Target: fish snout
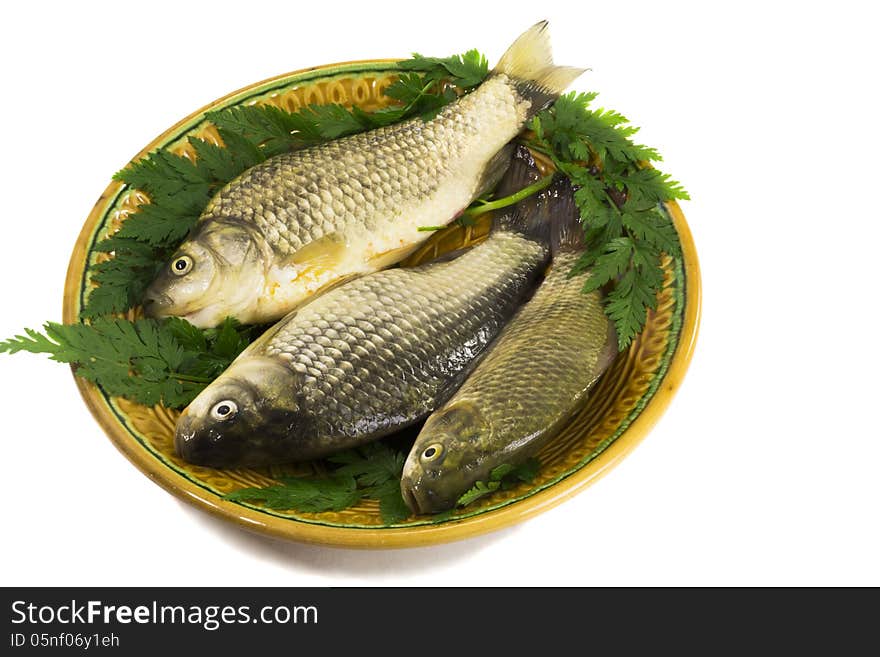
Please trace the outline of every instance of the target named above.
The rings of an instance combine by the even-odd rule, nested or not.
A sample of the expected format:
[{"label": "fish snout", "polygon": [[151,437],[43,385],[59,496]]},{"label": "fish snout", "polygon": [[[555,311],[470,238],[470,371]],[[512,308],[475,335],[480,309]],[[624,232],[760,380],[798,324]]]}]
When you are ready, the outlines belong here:
[{"label": "fish snout", "polygon": [[263,453],[255,448],[251,454],[246,454],[246,446],[241,438],[241,429],[233,427],[220,426],[212,422],[206,422],[197,415],[185,411],[178,419],[175,431],[174,444],[177,455],[190,464],[218,468],[258,465],[264,465]]},{"label": "fish snout", "polygon": [[200,441],[191,416],[188,416],[186,410],[178,419],[175,431],[174,442],[175,451],[181,458],[190,463],[197,464],[199,455],[203,450],[198,447]]},{"label": "fish snout", "polygon": [[421,512],[419,504],[413,492],[411,482],[404,478],[401,481],[401,494],[408,508],[415,514],[420,514]]},{"label": "fish snout", "polygon": [[174,443],[176,453],[189,464],[213,467],[222,467],[227,466],[222,436],[215,428],[200,426],[196,418],[184,412],[178,420],[175,431]]},{"label": "fish snout", "polygon": [[147,317],[161,317],[173,304],[171,297],[166,294],[148,289],[143,299],[142,306],[144,313]]},{"label": "fish snout", "polygon": [[449,510],[455,507],[457,499],[442,494],[430,486],[426,485],[423,479],[413,480],[404,476],[401,480],[401,494],[408,507],[416,514],[434,514]]}]

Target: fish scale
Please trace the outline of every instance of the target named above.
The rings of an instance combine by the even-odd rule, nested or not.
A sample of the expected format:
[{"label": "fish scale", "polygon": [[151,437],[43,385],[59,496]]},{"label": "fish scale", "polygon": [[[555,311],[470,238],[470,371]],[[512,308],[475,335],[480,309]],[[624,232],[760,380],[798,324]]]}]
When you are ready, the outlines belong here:
[{"label": "fish scale", "polygon": [[243,323],[266,323],[279,318],[331,286],[347,278],[378,271],[402,260],[430,235],[422,227],[447,225],[480,194],[491,190],[503,174],[509,155],[507,146],[539,110],[555,99],[582,70],[553,65],[546,23],[541,22],[518,38],[483,82],[427,119],[415,118],[270,158],[246,171],[218,191],[207,206],[195,228],[148,287],[144,297],[144,312],[152,317],[179,316],[199,327],[212,327],[229,315]]},{"label": "fish scale", "polygon": [[[202,216],[202,222],[220,217],[237,217],[254,222],[275,252],[285,256],[326,235],[358,225],[373,232],[400,216],[405,208],[433,196],[445,182],[463,177],[463,158],[477,149],[469,140],[492,126],[508,126],[499,145],[515,134],[525,116],[505,75],[487,82],[472,94],[447,107],[433,121],[425,122],[418,118],[272,158],[250,169],[220,191],[211,201]],[[475,193],[479,180],[473,179],[459,188],[462,208]],[[492,144],[481,157],[485,159],[499,148]]]},{"label": "fish scale", "polygon": [[[291,371],[303,376],[301,387],[306,406],[337,433],[351,434],[354,428],[346,421],[354,407],[374,417],[379,425],[387,422],[378,418],[403,416],[414,419],[429,412],[438,396],[449,384],[450,371],[463,368],[446,366],[463,350],[478,353],[495,333],[531,279],[546,250],[535,242],[509,233],[497,233],[483,245],[449,263],[421,268],[392,270],[359,279],[308,304],[279,326],[262,346],[251,353],[284,359]],[[463,295],[458,288],[463,279],[480,283]]]},{"label": "fish scale", "polygon": [[[507,436],[514,432],[529,435],[552,427],[571,412],[566,403],[579,398],[603,369],[600,364],[605,357],[609,340],[609,322],[602,309],[601,297],[598,293],[584,294],[579,292],[584,282],[583,276],[569,277],[568,273],[579,257],[580,253],[562,253],[555,258],[552,271],[533,298],[507,327],[497,345],[449,404],[458,402],[478,405],[483,416],[498,434]],[[582,376],[570,376],[571,372],[580,372]]]},{"label": "fish scale", "polygon": [[[387,435],[425,417],[457,387],[534,286],[550,255],[542,201],[528,200],[529,213],[516,211],[499,218],[499,225],[484,242],[449,261],[439,261],[412,268],[391,269],[349,281],[293,311],[255,341],[190,404],[177,423],[175,443],[179,453],[190,462],[218,466],[260,465],[319,457]],[[510,169],[524,175],[520,161]]]},{"label": "fish scale", "polygon": [[[400,490],[411,509],[419,513],[435,513],[454,507],[462,494],[479,481],[487,482],[496,466],[519,464],[539,449],[577,409],[615,354],[616,338],[613,326],[604,312],[600,292],[582,293],[587,273],[568,275],[582,253],[569,249],[555,253],[551,270],[530,301],[511,319],[490,350],[452,397],[429,417],[413,446],[404,467]],[[575,235],[583,233],[573,217]]]}]

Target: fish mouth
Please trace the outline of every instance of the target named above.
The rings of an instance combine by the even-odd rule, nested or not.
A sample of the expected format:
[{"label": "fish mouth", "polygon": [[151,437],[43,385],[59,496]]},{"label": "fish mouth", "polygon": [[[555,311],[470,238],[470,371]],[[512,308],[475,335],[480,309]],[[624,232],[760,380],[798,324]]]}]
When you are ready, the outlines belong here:
[{"label": "fish mouth", "polygon": [[408,507],[417,515],[426,515],[440,513],[455,508],[457,498],[449,498],[428,487],[421,485],[421,481],[413,482],[405,478],[401,480],[401,494]]},{"label": "fish mouth", "polygon": [[405,480],[401,480],[401,494],[406,504],[413,513],[420,516],[423,512],[413,491],[411,483]]},{"label": "fish mouth", "polygon": [[174,446],[176,454],[183,460],[192,465],[220,468],[229,467],[229,458],[222,445],[217,446],[214,432],[200,430],[189,416],[184,413],[178,420],[174,437]]},{"label": "fish mouth", "polygon": [[192,447],[195,437],[195,433],[190,426],[190,422],[184,411],[178,420],[177,426],[175,430],[174,441],[174,445],[175,453],[181,458],[190,463]]},{"label": "fish mouth", "polygon": [[165,316],[174,303],[170,296],[166,294],[157,292],[152,292],[148,291],[141,303],[145,316],[152,318],[159,318]]}]

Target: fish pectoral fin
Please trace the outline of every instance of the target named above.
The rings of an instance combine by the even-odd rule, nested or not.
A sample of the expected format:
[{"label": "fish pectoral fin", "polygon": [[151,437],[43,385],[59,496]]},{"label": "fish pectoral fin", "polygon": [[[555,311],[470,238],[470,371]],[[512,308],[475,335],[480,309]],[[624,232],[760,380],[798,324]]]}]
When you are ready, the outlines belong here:
[{"label": "fish pectoral fin", "polygon": [[348,246],[340,233],[335,232],[326,235],[305,245],[294,253],[285,261],[284,265],[293,265],[300,275],[310,276],[319,279],[327,272],[339,268],[339,265],[347,258]]},{"label": "fish pectoral fin", "polygon": [[412,253],[418,246],[418,244],[408,244],[401,247],[385,251],[371,256],[367,261],[368,266],[372,269],[377,270],[383,269],[392,265],[398,263]]}]

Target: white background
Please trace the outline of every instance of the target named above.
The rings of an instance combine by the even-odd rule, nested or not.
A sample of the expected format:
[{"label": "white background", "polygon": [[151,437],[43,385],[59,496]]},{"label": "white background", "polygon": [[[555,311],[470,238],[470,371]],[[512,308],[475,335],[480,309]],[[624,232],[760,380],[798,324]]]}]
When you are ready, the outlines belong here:
[{"label": "white background", "polygon": [[242,532],[181,503],[144,477],[117,452],[84,407],[67,367],[33,355],[0,356],[3,538],[0,542],[1,585],[537,585],[880,584],[877,383],[878,130],[876,17],[868,15],[870,3],[728,3],[630,2],[527,3],[377,2],[213,2],[208,3],[14,3],[5,8],[0,34],[0,134],[2,337],[61,316],[62,287],[70,251],[85,218],[112,174],[158,134],[197,107],[251,82],[314,64],[421,52],[440,56],[478,46],[494,63],[514,36],[541,18],[550,19],[557,62],[592,67],[576,86],[601,92],[600,100],[644,127],[639,137],[665,154],[665,169],[684,183],[694,199],[682,205],[696,240],[704,274],[703,326],[688,377],[662,420],[639,447],[607,477],[563,505],[519,526],[448,546],[386,552],[344,550],[283,543]]}]

